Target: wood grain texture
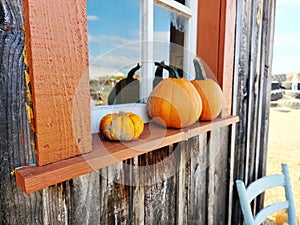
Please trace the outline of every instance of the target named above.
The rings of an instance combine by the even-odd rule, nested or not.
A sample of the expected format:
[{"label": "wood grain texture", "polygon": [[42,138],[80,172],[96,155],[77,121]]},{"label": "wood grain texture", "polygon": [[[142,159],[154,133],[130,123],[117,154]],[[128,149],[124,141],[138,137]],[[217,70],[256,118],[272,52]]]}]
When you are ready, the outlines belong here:
[{"label": "wood grain texture", "polygon": [[228,169],[229,151],[227,143],[228,129],[226,128],[219,128],[206,134],[202,134],[198,137],[191,138],[184,146],[181,142],[181,155],[179,163],[180,163],[178,174],[178,195],[177,199],[178,203],[178,211],[183,213],[178,215],[178,224],[227,224],[227,194],[229,190],[227,181],[228,175]]},{"label": "wood grain texture", "polygon": [[[245,178],[245,146],[248,138],[247,129],[247,122],[248,114],[254,109],[248,108],[248,95],[258,94],[259,110],[263,111],[269,102],[267,93],[270,69],[272,30],[270,26],[274,21],[274,2],[270,0],[263,1],[261,52],[263,56],[257,62],[262,71],[259,85],[261,92],[254,92],[249,89],[248,80],[255,80],[249,78],[249,50],[251,46],[251,19],[257,11],[248,1],[239,1],[238,28],[236,51],[235,88],[234,111],[241,116],[241,122],[236,125],[236,141],[228,159],[229,145],[225,142],[221,143],[217,137],[226,136],[227,128],[215,128],[213,132],[197,127],[191,132],[186,131],[180,142],[174,145],[167,142],[165,147],[149,153],[132,158],[105,169],[64,182],[27,195],[16,185],[15,178],[11,173],[15,168],[34,162],[34,149],[30,143],[33,139],[25,109],[26,95],[24,72],[26,68],[22,54],[24,41],[22,1],[18,0],[0,0],[0,99],[1,103],[0,116],[0,224],[101,224],[105,224],[109,221],[113,224],[198,224],[223,224],[227,217],[230,224],[242,224],[242,218],[233,186],[226,175],[232,174],[231,180],[238,178]],[[253,145],[257,145],[259,158],[254,157],[259,166],[255,170],[263,173],[265,162],[266,135],[268,119],[268,110],[253,117],[254,121],[259,120],[257,124],[257,134],[253,136]],[[215,158],[215,165],[207,166],[217,149],[221,151]],[[154,178],[163,181],[142,186],[145,181],[158,181]],[[224,165],[232,161],[230,174]],[[138,165],[154,165],[151,170]],[[160,166],[156,164],[170,158],[170,163],[165,162]],[[226,211],[227,204],[232,208],[231,213]],[[151,217],[156,215],[161,216],[162,220]],[[175,168],[176,176],[169,174]],[[198,128],[203,133],[196,135]],[[229,192],[225,191],[227,183],[229,187]],[[260,132],[260,139],[254,140]],[[125,164],[132,166],[126,169]],[[55,1],[59,5],[62,1]],[[219,192],[219,188],[226,193]],[[123,156],[118,153],[116,157]],[[130,189],[127,182],[131,183]],[[116,153],[112,148],[112,153]]]},{"label": "wood grain texture", "polygon": [[139,188],[143,190],[144,198],[143,196],[144,206],[144,224],[176,224],[176,184],[177,186],[176,177],[176,162],[175,155],[176,147],[172,146],[174,147],[168,147],[152,152],[146,154],[140,157],[139,162],[139,166],[141,167],[140,174],[140,180]]},{"label": "wood grain texture", "polygon": [[69,182],[69,192],[67,200],[68,205],[67,210],[68,208],[68,224],[80,225],[84,224],[88,224],[95,225],[99,224],[100,218],[101,198],[99,197],[100,187],[100,178],[99,171],[95,171],[97,172],[90,173],[71,180]]},{"label": "wood grain texture", "polygon": [[233,81],[234,63],[234,59],[235,55],[234,55],[236,27],[236,10],[237,0],[227,0],[226,3],[222,0],[222,18],[224,21],[224,27],[221,27],[221,32],[223,43],[222,47],[221,45],[219,50],[223,51],[223,54],[219,54],[219,61],[220,59],[219,67],[222,67],[218,70],[223,72],[217,76],[223,75],[218,80],[222,80],[222,88],[225,100],[225,110],[224,110],[227,115],[231,115],[232,105]]},{"label": "wood grain texture", "polygon": [[42,205],[40,206],[43,210],[42,213],[42,217],[43,219],[42,224],[48,224],[59,225],[68,224],[68,212],[67,197],[69,192],[65,191],[69,188],[67,183],[62,183],[55,185],[46,189],[42,190]]},{"label": "wood grain texture", "polygon": [[[90,119],[89,96],[89,87],[87,33],[87,24],[86,19],[85,0],[80,0],[73,2],[61,0],[60,1],[24,0],[24,9],[27,55],[33,95],[37,156],[37,165],[43,165],[74,156],[91,150]],[[52,22],[55,17],[55,23]]]},{"label": "wood grain texture", "polygon": [[179,164],[178,178],[178,196],[177,198],[178,212],[182,212],[178,214],[178,224],[207,224],[207,190],[206,186],[207,180],[206,176],[207,168],[207,143],[206,134],[202,134],[197,137],[191,138],[185,145],[181,144],[181,152]]},{"label": "wood grain texture", "polygon": [[24,39],[22,8],[22,0],[1,0],[0,3],[0,106],[0,199],[0,224],[42,224],[41,192],[37,192],[31,195],[25,195],[16,185],[15,179],[13,175],[14,168],[30,163],[34,162],[34,150],[31,145],[33,138],[25,107],[27,100],[25,84],[24,71],[26,68],[23,55],[24,44],[23,37]]},{"label": "wood grain texture", "polygon": [[228,128],[220,128],[211,132],[210,133],[210,137],[208,149],[208,158],[209,162],[208,167],[208,224],[214,224],[227,225],[227,214],[228,204],[227,206],[228,198],[228,173],[229,175],[228,164],[229,155],[228,148]]},{"label": "wood grain texture", "polygon": [[[236,127],[236,135],[234,139],[234,150],[231,155],[236,159],[232,161],[232,180],[241,179],[249,183],[265,174],[266,154],[267,146],[268,126],[269,108],[270,98],[269,94],[271,67],[271,58],[273,41],[274,23],[274,11],[275,3],[270,1],[254,0],[256,1],[238,1],[237,8],[237,27],[235,73],[235,86],[233,106],[233,112],[241,116],[241,121]],[[232,183],[232,197],[232,216],[230,221],[234,224],[242,224],[243,219],[241,213],[236,192]],[[262,200],[254,202],[253,207],[258,209],[262,207]]]},{"label": "wood grain texture", "polygon": [[101,203],[100,214],[100,224],[130,224],[131,216],[130,212],[131,210],[132,188],[131,183],[132,175],[131,168],[130,164],[131,160],[128,160],[110,167],[109,168],[105,168],[100,171],[101,176],[100,179],[100,196],[102,196],[100,199]]},{"label": "wood grain texture", "polygon": [[144,131],[138,140],[130,142],[112,142],[104,139],[96,134],[93,135],[93,151],[90,153],[64,160],[44,166],[27,166],[16,169],[16,179],[21,188],[27,193],[29,193],[79,176],[85,174],[113,165],[117,163],[154,150],[178,142],[182,141],[214,129],[232,124],[238,122],[238,117],[234,116],[224,118],[218,118],[213,121],[196,123],[188,128],[180,129],[167,129],[160,127],[147,124],[146,123]]}]

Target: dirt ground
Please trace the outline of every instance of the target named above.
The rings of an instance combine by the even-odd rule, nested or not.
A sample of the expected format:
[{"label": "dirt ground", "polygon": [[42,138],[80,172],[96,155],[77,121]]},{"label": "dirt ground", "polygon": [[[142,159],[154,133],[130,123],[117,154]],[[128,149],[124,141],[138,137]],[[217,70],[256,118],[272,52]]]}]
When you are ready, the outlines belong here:
[{"label": "dirt ground", "polygon": [[[297,215],[300,220],[300,109],[294,109],[287,107],[280,107],[271,107],[270,114],[269,134],[268,145],[267,170],[267,174],[275,174],[281,173],[281,163],[284,162],[288,164],[294,197]],[[265,206],[275,201],[283,199],[284,194],[283,189],[277,188],[267,192],[265,196]]]}]

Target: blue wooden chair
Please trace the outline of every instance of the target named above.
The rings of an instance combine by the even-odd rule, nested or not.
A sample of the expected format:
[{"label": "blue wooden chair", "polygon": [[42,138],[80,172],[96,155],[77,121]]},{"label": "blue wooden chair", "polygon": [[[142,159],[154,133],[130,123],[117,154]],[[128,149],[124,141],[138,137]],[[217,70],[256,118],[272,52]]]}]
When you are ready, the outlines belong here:
[{"label": "blue wooden chair", "polygon": [[[244,219],[246,225],[258,225],[262,223],[266,218],[274,213],[284,209],[288,209],[288,217],[289,225],[297,225],[296,218],[296,214],[294,201],[293,196],[287,164],[282,163],[282,174],[276,175],[271,175],[263,177],[253,182],[246,188],[244,182],[240,180],[236,180],[236,184],[240,202],[241,207]],[[262,209],[254,216],[251,209],[251,201],[266,190],[276,186],[284,186],[285,192],[286,200],[282,202],[277,202],[270,205]]]}]

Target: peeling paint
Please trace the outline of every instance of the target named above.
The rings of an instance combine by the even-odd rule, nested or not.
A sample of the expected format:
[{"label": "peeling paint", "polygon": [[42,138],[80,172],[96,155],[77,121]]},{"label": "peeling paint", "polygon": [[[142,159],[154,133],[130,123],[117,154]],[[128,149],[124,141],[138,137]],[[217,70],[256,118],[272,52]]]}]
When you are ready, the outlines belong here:
[{"label": "peeling paint", "polygon": [[[25,71],[24,69],[25,83],[26,87],[27,101],[25,106],[26,108],[27,113],[28,121],[31,127],[32,132],[35,132],[34,121],[34,115],[32,99],[32,95],[30,79],[30,75],[28,71],[28,61],[26,51],[25,36],[24,38],[24,45],[22,54],[23,56],[24,63],[26,67]],[[31,142],[31,145],[34,149],[35,147],[35,142],[33,139]],[[25,28],[23,27],[24,32],[25,32]]]}]

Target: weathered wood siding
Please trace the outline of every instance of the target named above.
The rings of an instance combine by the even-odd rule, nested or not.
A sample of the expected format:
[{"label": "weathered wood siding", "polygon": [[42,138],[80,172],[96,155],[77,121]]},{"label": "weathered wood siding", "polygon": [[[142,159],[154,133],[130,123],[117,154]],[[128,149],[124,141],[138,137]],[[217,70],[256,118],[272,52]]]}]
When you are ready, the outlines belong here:
[{"label": "weathered wood siding", "polygon": [[[233,148],[231,160],[232,193],[229,198],[232,203],[232,212],[229,212],[232,224],[243,224],[237,222],[242,220],[241,212],[238,201],[238,198],[233,181],[237,179],[242,179],[248,184],[254,180],[264,175],[266,171],[266,155],[268,134],[269,114],[271,78],[272,53],[274,30],[275,8],[276,0],[247,0],[241,1],[237,0],[237,7],[236,43],[235,52],[235,67],[234,78],[233,109],[233,114],[239,115],[240,121],[233,131],[235,135],[232,136],[232,143]],[[261,207],[263,203],[263,198],[253,203],[253,208]]]},{"label": "weathered wood siding", "polygon": [[[270,64],[269,54],[271,50],[269,42],[272,32],[269,28],[273,21],[274,4],[273,0],[238,1],[238,31],[236,47],[235,95],[234,112],[242,118],[236,129],[237,136],[230,142],[233,132],[229,127],[220,128],[190,139],[126,161],[90,174],[26,195],[16,185],[13,173],[14,168],[34,161],[34,149],[30,142],[34,139],[29,125],[25,107],[27,101],[24,74],[25,67],[23,55],[24,41],[22,0],[0,0],[0,100],[1,104],[0,111],[0,224],[109,224],[231,224],[239,224],[242,219],[240,213],[232,180],[245,177],[248,182],[263,174],[264,170],[268,114],[268,88]],[[230,151],[230,143],[235,147],[235,151]],[[228,212],[228,205],[232,206]]]}]

